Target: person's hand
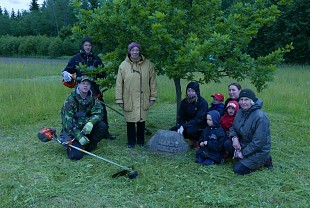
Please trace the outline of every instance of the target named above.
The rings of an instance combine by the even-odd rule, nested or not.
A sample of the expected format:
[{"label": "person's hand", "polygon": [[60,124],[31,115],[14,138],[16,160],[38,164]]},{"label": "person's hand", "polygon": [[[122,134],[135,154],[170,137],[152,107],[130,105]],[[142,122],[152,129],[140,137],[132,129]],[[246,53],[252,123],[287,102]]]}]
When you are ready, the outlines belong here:
[{"label": "person's hand", "polygon": [[207,146],[208,141],[204,141],[204,145]]},{"label": "person's hand", "polygon": [[80,144],[84,146],[85,145],[86,145],[90,142],[88,138],[85,136],[83,136],[78,140]]},{"label": "person's hand", "polygon": [[119,103],[119,106],[122,108],[124,108],[124,103]]},{"label": "person's hand", "polygon": [[154,100],[150,100],[150,106],[153,106],[155,102]]},{"label": "person's hand", "polygon": [[204,146],[204,142],[200,142],[199,146],[200,145],[202,148]]},{"label": "person's hand", "polygon": [[244,157],[241,151],[242,150],[235,150],[234,153],[233,159],[243,159]]},{"label": "person's hand", "polygon": [[62,74],[63,80],[66,82],[70,82],[72,80],[72,76],[69,72],[65,71],[63,71]]},{"label": "person's hand", "polygon": [[235,150],[241,150],[241,146],[239,142],[239,139],[237,137],[233,137],[232,140],[233,144],[232,144]]},{"label": "person's hand", "polygon": [[82,131],[85,135],[90,134],[93,128],[93,123],[91,122],[89,122],[84,125],[86,126],[84,126]]},{"label": "person's hand", "polygon": [[183,126],[179,126],[181,127],[176,131],[180,134],[183,135],[184,130]]}]

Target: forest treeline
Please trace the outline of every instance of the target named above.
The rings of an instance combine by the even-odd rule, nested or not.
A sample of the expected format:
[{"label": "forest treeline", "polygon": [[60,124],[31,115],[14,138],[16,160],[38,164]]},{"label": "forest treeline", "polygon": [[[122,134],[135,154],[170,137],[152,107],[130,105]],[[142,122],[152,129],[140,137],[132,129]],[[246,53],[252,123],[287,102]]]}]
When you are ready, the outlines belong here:
[{"label": "forest treeline", "polygon": [[[17,55],[30,56],[41,56],[56,57],[66,55],[71,55],[79,50],[79,40],[74,35],[71,30],[74,25],[79,23],[77,17],[78,13],[70,0],[45,0],[42,5],[38,5],[37,0],[31,0],[29,3],[29,11],[14,11],[14,8],[10,11],[0,6],[0,56],[13,56]],[[254,58],[268,54],[280,47],[284,47],[286,44],[293,43],[294,50],[284,55],[287,63],[294,63],[309,64],[310,60],[310,1],[306,0],[292,0],[290,4],[278,5],[281,13],[273,24],[263,27],[259,32],[257,36],[253,37],[251,42],[248,47],[248,52]],[[100,0],[78,0],[82,3],[81,7],[86,10],[92,10],[100,6]],[[239,0],[223,0],[223,9],[229,9],[229,5]],[[99,46],[96,53],[100,53],[101,49]],[[272,3],[277,1],[269,0]]]}]

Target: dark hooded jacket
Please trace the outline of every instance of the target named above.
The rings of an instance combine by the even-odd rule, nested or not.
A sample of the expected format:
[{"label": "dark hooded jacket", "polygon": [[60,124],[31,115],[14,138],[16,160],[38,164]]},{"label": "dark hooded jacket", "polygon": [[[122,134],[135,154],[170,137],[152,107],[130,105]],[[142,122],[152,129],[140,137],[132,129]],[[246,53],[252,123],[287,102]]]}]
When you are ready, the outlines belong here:
[{"label": "dark hooded jacket", "polygon": [[268,157],[270,152],[271,147],[270,124],[269,119],[265,113],[261,109],[263,105],[263,101],[259,97],[254,104],[250,109],[246,111],[241,108],[237,113],[232,127],[230,129],[230,137],[236,136],[238,137],[242,148],[241,150],[244,158],[239,161],[245,166],[251,169],[255,169],[261,166]]},{"label": "dark hooded jacket", "polygon": [[210,158],[216,162],[219,163],[221,162],[223,158],[224,148],[223,144],[226,139],[226,134],[223,128],[221,127],[220,122],[220,115],[218,111],[214,110],[211,111],[207,113],[212,117],[213,125],[214,126],[208,126],[204,129],[199,141],[199,144],[204,141],[208,141],[207,146],[204,146],[198,150],[196,156],[199,157],[201,156]]},{"label": "dark hooded jacket", "polygon": [[190,88],[194,89],[198,97],[197,102],[189,103],[186,98],[181,101],[180,107],[178,115],[177,120],[178,125],[182,125],[185,129],[186,127],[187,126],[191,126],[193,125],[198,127],[199,128],[204,128],[205,126],[204,120],[207,114],[208,108],[208,104],[206,100],[202,97],[201,98],[199,84],[196,82],[191,82],[187,85],[186,90],[186,92],[189,87]]},{"label": "dark hooded jacket", "polygon": [[[82,50],[71,58],[63,71],[66,71],[72,74],[76,74],[76,77],[80,77],[80,76],[84,75],[80,69],[79,70],[79,65],[81,64],[86,67],[90,70],[96,68],[100,67],[99,66],[103,67],[104,66],[102,61],[99,56],[98,56],[92,52],[88,54],[82,49]],[[95,95],[101,94],[99,88],[99,86],[93,81],[92,80],[91,86],[92,86],[91,90]],[[104,72],[102,73],[96,75],[98,76],[95,77],[91,77],[95,80],[97,78],[104,78],[108,75]]]}]

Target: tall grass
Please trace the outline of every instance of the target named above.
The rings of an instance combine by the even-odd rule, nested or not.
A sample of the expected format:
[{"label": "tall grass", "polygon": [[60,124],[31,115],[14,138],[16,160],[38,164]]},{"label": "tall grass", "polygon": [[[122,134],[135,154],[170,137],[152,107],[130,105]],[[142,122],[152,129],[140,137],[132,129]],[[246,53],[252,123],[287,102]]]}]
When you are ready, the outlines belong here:
[{"label": "tall grass", "polygon": [[[66,156],[64,149],[56,142],[42,143],[38,140],[36,135],[39,129],[44,126],[60,128],[60,108],[71,90],[61,85],[60,73],[67,61],[13,59],[1,59],[0,66],[0,136],[0,155],[1,159],[0,182],[0,207],[194,207],[309,207],[309,177],[310,173],[309,146],[309,132],[310,124],[308,100],[310,96],[309,86],[310,66],[283,66],[278,69],[274,82],[270,83],[269,88],[257,95],[264,100],[264,108],[271,120],[272,140],[272,155],[275,167],[272,171],[263,169],[246,176],[236,176],[232,171],[234,161],[230,160],[221,165],[206,167],[194,163],[194,150],[180,155],[160,154],[152,152],[146,148],[126,149],[126,126],[123,118],[108,109],[111,133],[118,135],[118,139],[113,141],[103,140],[94,153],[124,165],[134,165],[140,174],[134,181],[124,177],[112,180],[111,175],[119,170],[119,168],[92,157],[87,156],[79,161],[70,161]],[[176,110],[174,83],[165,77],[158,77],[159,97],[154,107],[151,108],[147,127],[154,133],[159,129],[167,129],[174,124]],[[235,80],[223,79],[221,83],[212,83],[201,86],[201,95],[211,102],[210,95],[219,91],[227,96],[227,84]],[[105,93],[105,101],[118,109],[114,102],[114,88]],[[247,80],[241,83],[243,87],[254,88]],[[188,81],[182,80],[183,92]],[[147,135],[146,140],[151,139]]]}]

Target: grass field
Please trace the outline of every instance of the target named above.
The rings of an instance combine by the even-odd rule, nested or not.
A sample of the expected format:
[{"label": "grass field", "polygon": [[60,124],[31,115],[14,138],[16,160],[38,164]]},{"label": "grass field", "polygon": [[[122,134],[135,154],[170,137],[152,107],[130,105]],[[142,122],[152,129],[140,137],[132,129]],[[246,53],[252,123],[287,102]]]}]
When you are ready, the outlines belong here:
[{"label": "grass field", "polygon": [[[132,207],[137,208],[152,207],[309,207],[310,155],[309,147],[310,111],[310,66],[283,66],[278,68],[274,82],[270,83],[269,88],[256,95],[264,100],[264,110],[271,120],[272,140],[272,155],[274,162],[274,170],[263,169],[245,176],[236,176],[232,170],[234,161],[211,167],[202,166],[194,163],[194,150],[179,155],[161,154],[152,152],[146,148],[127,149],[126,144],[126,125],[122,117],[108,109],[111,132],[119,137],[116,141],[103,140],[94,153],[126,166],[134,165],[140,175],[134,180],[123,177],[113,180],[110,176],[121,169],[91,156],[85,156],[80,162],[67,159],[64,148],[55,142],[43,143],[37,139],[37,132],[43,127],[54,127],[60,132],[60,110],[64,100],[71,90],[61,85],[60,71],[66,66],[66,61],[57,60],[0,58],[0,122],[0,155],[1,159],[0,180],[0,207],[79,207]],[[154,133],[159,129],[169,129],[174,123],[176,110],[174,84],[165,77],[158,77],[159,97],[155,105],[150,111],[147,127]],[[210,95],[216,92],[223,92],[227,97],[227,84],[235,80],[223,79],[221,83],[213,83],[201,86],[201,94],[210,102]],[[105,92],[105,101],[118,109],[114,102],[114,89]],[[241,86],[254,88],[248,81],[244,81]],[[182,86],[186,85],[187,81],[182,81]],[[151,138],[147,135],[146,140]]]}]

